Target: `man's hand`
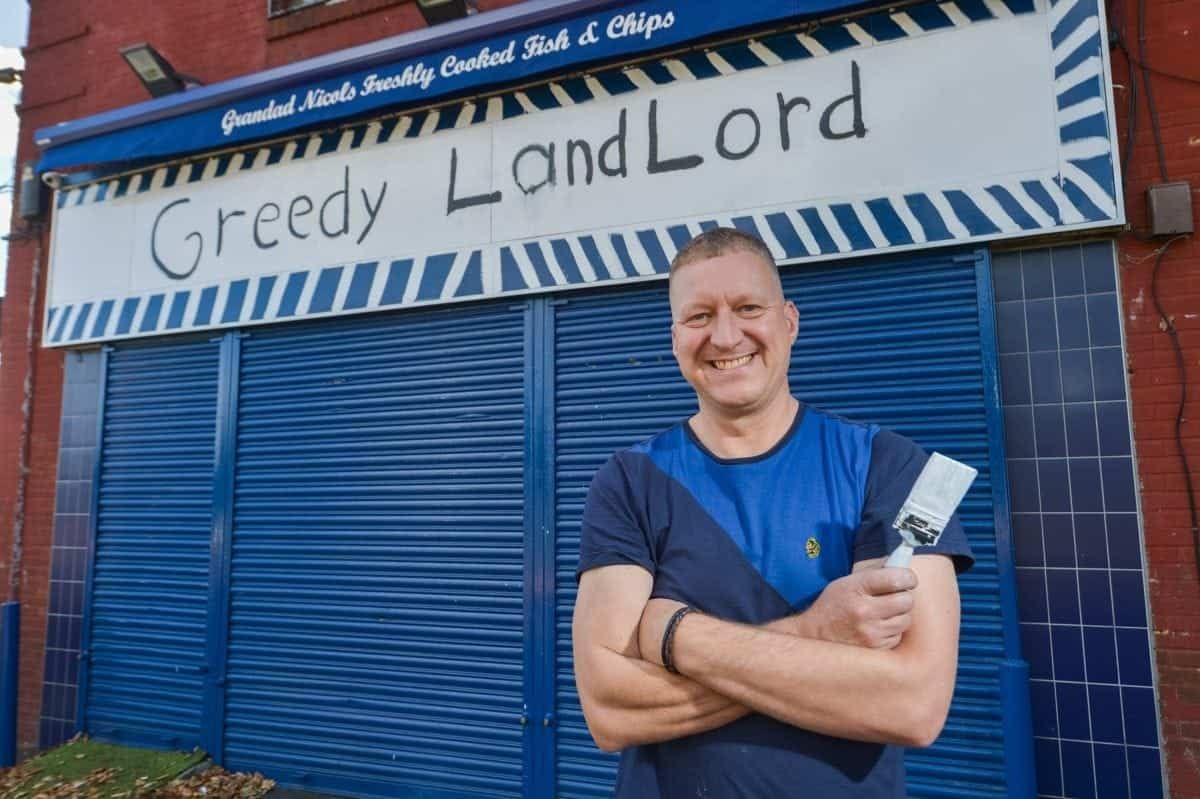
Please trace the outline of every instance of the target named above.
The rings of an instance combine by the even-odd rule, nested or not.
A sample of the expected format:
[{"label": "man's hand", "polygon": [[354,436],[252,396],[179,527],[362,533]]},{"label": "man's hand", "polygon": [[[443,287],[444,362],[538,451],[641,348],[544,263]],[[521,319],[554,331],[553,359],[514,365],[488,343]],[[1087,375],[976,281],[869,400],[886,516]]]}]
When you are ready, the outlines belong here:
[{"label": "man's hand", "polygon": [[906,568],[875,568],[873,562],[869,568],[858,568],[851,574],[830,583],[808,609],[802,613],[789,616],[767,625],[767,629],[803,637],[876,649],[890,649],[896,647],[912,623],[913,591],[917,585],[916,573]]}]

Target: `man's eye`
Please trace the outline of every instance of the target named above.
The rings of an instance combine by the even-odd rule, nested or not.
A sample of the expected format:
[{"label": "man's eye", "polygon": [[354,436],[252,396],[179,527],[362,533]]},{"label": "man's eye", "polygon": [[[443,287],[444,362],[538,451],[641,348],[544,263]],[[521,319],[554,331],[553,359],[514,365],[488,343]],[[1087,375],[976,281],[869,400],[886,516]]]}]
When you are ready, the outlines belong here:
[{"label": "man's eye", "polygon": [[739,306],[738,311],[740,315],[748,317],[758,316],[765,311],[765,307],[757,304],[746,304]]},{"label": "man's eye", "polygon": [[711,314],[704,312],[689,315],[685,320],[685,324],[694,327],[705,326],[711,317]]}]

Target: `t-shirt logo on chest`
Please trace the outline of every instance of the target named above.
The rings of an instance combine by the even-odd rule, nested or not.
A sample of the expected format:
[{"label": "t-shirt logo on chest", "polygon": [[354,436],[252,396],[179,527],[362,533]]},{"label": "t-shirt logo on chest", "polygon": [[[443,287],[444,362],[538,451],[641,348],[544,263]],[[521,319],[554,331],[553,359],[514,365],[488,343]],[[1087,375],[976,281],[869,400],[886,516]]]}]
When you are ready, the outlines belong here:
[{"label": "t-shirt logo on chest", "polygon": [[821,549],[819,541],[814,537],[809,537],[806,542],[805,547],[805,551],[809,559],[815,559],[820,555]]}]

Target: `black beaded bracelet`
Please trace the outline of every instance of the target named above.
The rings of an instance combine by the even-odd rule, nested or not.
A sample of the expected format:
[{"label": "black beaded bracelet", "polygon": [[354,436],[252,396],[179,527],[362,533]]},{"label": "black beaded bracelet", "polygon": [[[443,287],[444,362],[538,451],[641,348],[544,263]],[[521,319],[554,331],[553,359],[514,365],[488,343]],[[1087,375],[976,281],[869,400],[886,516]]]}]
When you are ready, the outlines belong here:
[{"label": "black beaded bracelet", "polygon": [[670,673],[679,674],[678,670],[674,667],[672,649],[674,634],[682,618],[695,609],[685,605],[674,612],[668,622],[663,635],[661,646],[661,658],[664,666]]}]

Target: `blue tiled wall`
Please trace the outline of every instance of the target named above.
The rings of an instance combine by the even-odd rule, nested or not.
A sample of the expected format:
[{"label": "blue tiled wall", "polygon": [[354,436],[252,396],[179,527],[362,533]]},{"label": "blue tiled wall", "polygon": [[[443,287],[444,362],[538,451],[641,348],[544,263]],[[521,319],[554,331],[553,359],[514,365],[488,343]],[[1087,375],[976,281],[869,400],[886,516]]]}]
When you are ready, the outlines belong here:
[{"label": "blue tiled wall", "polygon": [[80,647],[94,458],[97,444],[97,416],[100,402],[99,389],[100,352],[67,353],[65,369],[52,555],[42,704],[39,741],[41,749],[55,746],[71,737],[75,728],[78,658]]},{"label": "blue tiled wall", "polygon": [[1114,248],[1109,241],[996,254],[993,259],[997,325],[1022,642],[1030,668],[1039,797],[1136,798],[1163,796],[1157,710],[1128,406]]}]

